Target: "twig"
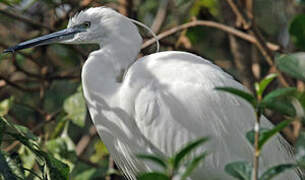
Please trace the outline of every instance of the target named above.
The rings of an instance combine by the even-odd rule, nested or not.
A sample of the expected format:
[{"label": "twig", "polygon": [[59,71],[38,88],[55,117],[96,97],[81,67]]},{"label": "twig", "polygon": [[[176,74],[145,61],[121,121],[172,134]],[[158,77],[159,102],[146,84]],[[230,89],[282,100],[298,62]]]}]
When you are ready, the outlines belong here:
[{"label": "twig", "polygon": [[[39,62],[37,61],[36,61],[34,57],[32,55],[26,54],[20,51],[16,51],[15,53],[18,53],[32,61],[33,63],[40,67],[43,65]],[[2,42],[0,42],[0,46],[4,48],[4,49],[8,49],[6,48],[10,47]]]},{"label": "twig", "polygon": [[159,32],[160,29],[165,19],[168,5],[169,0],[164,0],[160,1],[158,10],[154,20],[151,27],[152,31],[156,33]]},{"label": "twig", "polygon": [[124,15],[129,17],[131,14],[133,5],[133,1],[131,0],[118,0],[119,5],[118,10],[120,13]]},{"label": "twig", "polygon": [[[222,30],[223,31],[236,36],[240,38],[250,42],[254,44],[257,44],[257,42],[256,38],[248,34],[226,25],[212,21],[198,20],[193,20],[193,21],[177,26],[161,33],[157,36],[158,40],[160,40],[182,30],[197,26],[202,26],[211,27]],[[274,51],[278,51],[280,50],[280,46],[277,45],[269,42],[268,41],[267,45],[270,50]],[[155,42],[155,39],[151,38],[153,39],[147,40],[147,41],[143,43],[142,48],[143,49],[149,46]]]},{"label": "twig", "polygon": [[[243,26],[248,32],[255,40],[254,44],[255,44],[261,53],[265,58],[267,62],[270,66],[274,66],[273,55],[270,48],[262,36],[257,27],[253,18],[251,17],[252,18],[250,22],[248,21],[249,17],[248,17],[242,13],[242,12],[233,1],[234,0],[226,0],[226,1],[230,6],[233,12],[235,13],[236,17],[240,19],[243,24]],[[289,85],[286,81],[281,73],[276,69],[276,72],[279,74],[278,77],[281,83],[284,87],[288,87]]]},{"label": "twig", "polygon": [[16,60],[16,56],[14,53],[12,56],[12,61],[14,65],[15,66],[17,71],[21,71],[23,73],[28,76],[39,79],[43,79],[42,78],[39,74],[32,73],[27,71],[20,66]]},{"label": "twig", "polygon": [[11,81],[7,78],[3,76],[0,75],[0,79],[4,80],[7,84],[19,90],[24,91],[32,92],[35,91],[39,91],[39,88],[37,87],[34,88],[24,87],[17,84],[12,81]]},{"label": "twig", "polygon": [[[50,114],[46,114],[45,117],[45,121],[42,122],[33,128],[32,131],[34,133],[41,129],[43,126],[51,122],[56,119],[55,117],[61,112],[61,108],[60,110],[58,110]],[[15,148],[16,146],[20,144],[20,142],[16,140],[17,141],[14,141],[11,145],[4,149],[4,151],[8,152]]]},{"label": "twig", "polygon": [[[109,156],[108,163],[109,161],[108,166],[108,171],[110,169],[114,169],[115,167],[114,166],[114,162],[111,156]],[[107,175],[105,178],[105,180],[111,180],[111,175]]]},{"label": "twig", "polygon": [[260,113],[258,112],[256,112],[256,119],[254,131],[255,132],[254,147],[253,165],[252,178],[252,180],[257,180],[258,178],[259,163],[259,159],[260,153],[258,142],[259,144],[259,138],[260,122]]},{"label": "twig", "polygon": [[8,12],[2,9],[0,9],[0,14],[2,14],[9,17],[17,20],[28,24],[34,27],[48,29],[46,30],[52,31],[53,29],[43,24],[35,22],[31,20],[15,14]]},{"label": "twig", "polygon": [[92,139],[96,134],[96,130],[94,126],[93,125],[90,127],[89,134],[83,136],[78,143],[76,147],[76,152],[77,156],[81,156],[84,151],[85,153],[85,151],[88,146],[88,145]]}]

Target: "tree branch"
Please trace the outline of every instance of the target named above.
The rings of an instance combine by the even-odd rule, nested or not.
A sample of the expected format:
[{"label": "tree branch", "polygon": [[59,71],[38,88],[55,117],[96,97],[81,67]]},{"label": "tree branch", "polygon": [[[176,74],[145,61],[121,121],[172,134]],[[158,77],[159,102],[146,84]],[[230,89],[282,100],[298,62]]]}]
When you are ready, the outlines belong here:
[{"label": "tree branch", "polygon": [[[257,42],[256,38],[248,34],[238,30],[229,26],[223,25],[223,24],[212,21],[198,20],[193,20],[193,21],[177,26],[161,33],[156,37],[160,40],[169,36],[175,33],[192,27],[201,26],[211,27],[222,30],[223,31],[236,36],[238,37],[254,44],[257,44]],[[278,51],[280,50],[280,46],[269,42],[268,41],[267,45],[270,50],[274,51]],[[155,40],[156,39],[152,38],[143,43],[142,48],[143,49],[149,46],[155,42]]]},{"label": "tree branch", "polygon": [[152,25],[151,27],[152,31],[156,33],[159,32],[160,29],[165,19],[168,5],[169,0],[164,0],[160,1],[158,10]]},{"label": "tree branch", "polygon": [[29,19],[23,17],[16,14],[14,14],[4,10],[5,9],[0,9],[0,14],[2,14],[9,17],[14,19],[28,24],[34,27],[46,29],[50,31],[54,30],[52,28],[40,23],[35,22]]},{"label": "tree branch", "polygon": [[[226,0],[227,2],[230,6],[233,12],[235,13],[236,17],[240,19],[243,25],[243,26],[248,32],[255,40],[255,42],[253,42],[257,47],[261,53],[265,58],[265,59],[270,66],[274,66],[273,54],[272,53],[270,48],[267,43],[262,36],[255,23],[254,19],[251,17],[250,16],[251,20],[249,23],[248,19],[250,18],[243,14],[243,13],[237,6],[233,0]],[[288,87],[289,85],[281,73],[276,68],[276,72],[279,74],[278,77],[281,83],[284,87]]]}]

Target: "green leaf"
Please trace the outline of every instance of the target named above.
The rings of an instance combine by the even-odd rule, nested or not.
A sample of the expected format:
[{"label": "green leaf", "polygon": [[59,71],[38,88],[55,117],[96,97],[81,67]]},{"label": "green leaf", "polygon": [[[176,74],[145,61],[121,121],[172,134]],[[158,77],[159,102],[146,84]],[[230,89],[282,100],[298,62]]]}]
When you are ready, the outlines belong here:
[{"label": "green leaf", "polygon": [[83,95],[81,91],[79,91],[77,92],[66,99],[63,106],[68,115],[67,117],[72,120],[73,123],[81,127],[84,127],[85,124],[86,110],[87,112],[85,102]]},{"label": "green leaf", "polygon": [[68,121],[68,119],[66,118],[60,118],[60,119],[57,123],[55,128],[51,135],[51,139],[53,139],[59,136],[63,131]]},{"label": "green leaf", "polygon": [[7,114],[8,113],[12,103],[13,99],[12,97],[7,99],[6,99],[0,102],[0,116],[3,116]]},{"label": "green leaf", "polygon": [[149,172],[151,173],[146,173],[142,174],[136,178],[139,180],[170,180],[170,178],[166,175],[162,173],[156,172]]},{"label": "green leaf", "polygon": [[53,180],[68,180],[69,178],[69,167],[65,164],[55,158],[51,155],[44,152],[42,152],[43,155],[45,159],[47,167],[48,167],[50,179]]},{"label": "green leaf", "polygon": [[167,164],[165,160],[160,157],[153,155],[144,154],[140,154],[135,156],[139,157],[138,158],[151,161],[154,162],[159,165],[165,169],[167,168]]},{"label": "green leaf", "polygon": [[0,174],[2,174],[4,178],[4,179],[11,180],[17,180],[17,178],[15,174],[14,175],[6,160],[5,156],[1,150],[0,152]]},{"label": "green leaf", "polygon": [[296,113],[296,111],[294,107],[290,102],[290,99],[284,98],[285,99],[280,99],[268,102],[262,106],[264,107],[271,110],[275,111],[282,114],[287,115],[291,117],[295,117]]},{"label": "green leaf", "polygon": [[185,171],[182,176],[181,180],[186,180],[188,176],[190,176],[194,169],[197,168],[201,161],[205,159],[204,158],[208,155],[206,154],[208,153],[204,152],[202,154],[194,158],[188,166],[187,166]]},{"label": "green leaf", "polygon": [[273,91],[268,94],[263,98],[262,103],[268,103],[276,99],[276,98],[285,97],[283,96],[288,96],[292,95],[297,92],[297,89],[293,87],[290,87],[286,88],[280,88]]},{"label": "green leaf", "polygon": [[293,41],[296,46],[297,47],[303,50],[305,49],[305,16],[304,14],[300,14],[300,15],[295,16],[292,21],[289,28],[289,32],[291,36],[292,41]]},{"label": "green leaf", "polygon": [[305,132],[300,132],[300,134],[297,140],[295,147],[296,147],[296,151],[295,156],[296,160],[301,166],[305,167]]},{"label": "green leaf", "polygon": [[10,6],[16,5],[20,3],[22,1],[20,0],[1,0],[0,2]]},{"label": "green leaf", "polygon": [[[292,54],[284,55],[283,55],[276,57],[275,62],[276,65],[279,70],[287,74],[292,77],[296,78],[300,80],[305,81],[305,53],[301,52]],[[305,45],[305,40],[304,43]],[[305,34],[304,32],[303,34]]]},{"label": "green leaf", "polygon": [[9,135],[14,138],[18,140],[24,145],[27,147],[40,158],[45,160],[47,166],[49,171],[49,175],[51,178],[51,180],[54,179],[58,179],[62,180],[64,179],[68,179],[69,171],[69,167],[64,163],[63,163],[55,158],[51,155],[40,150],[37,144],[34,143],[25,137],[20,134],[12,133],[6,133]]},{"label": "green leaf", "polygon": [[27,127],[15,124],[10,122],[3,117],[0,117],[1,121],[5,123],[8,126],[12,128],[18,132],[20,134],[28,138],[29,139],[35,140],[36,141],[38,139]]},{"label": "green leaf", "polygon": [[200,145],[207,141],[209,139],[207,138],[203,138],[199,139],[190,143],[180,150],[173,158],[173,163],[175,164],[173,164],[175,169],[179,167],[180,164],[184,157],[186,157],[189,153]]},{"label": "green leaf", "polygon": [[291,116],[295,116],[296,112],[293,105],[291,103],[291,97],[292,97],[296,96],[297,92],[297,89],[293,87],[289,87],[287,88],[283,88],[277,89],[271,92],[265,96],[259,105],[259,108],[263,108],[261,109],[267,108],[278,112],[283,114]]},{"label": "green leaf", "polygon": [[14,152],[7,155],[4,154],[6,159],[6,161],[8,164],[13,173],[13,174],[19,178],[25,179],[23,165],[20,157],[18,153],[16,152]]},{"label": "green leaf", "polygon": [[284,172],[284,171],[293,169],[297,167],[297,165],[293,164],[281,164],[279,165],[278,165],[268,169],[268,170],[263,173],[259,179],[260,180],[270,180],[276,176]]},{"label": "green leaf", "polygon": [[277,77],[277,74],[270,74],[267,76],[257,84],[256,85],[255,87],[257,95],[260,96],[262,96],[264,91],[266,88],[275,77]]},{"label": "green leaf", "polygon": [[3,135],[4,135],[6,128],[6,124],[2,119],[0,116],[0,147],[1,147]]},{"label": "green leaf", "polygon": [[69,141],[72,141],[68,138],[70,137],[62,137],[54,139],[46,142],[46,147],[48,151],[49,152],[53,154],[57,154],[61,156],[63,158],[68,159],[72,158],[72,155],[75,154],[74,148],[69,148],[68,145]]},{"label": "green leaf", "polygon": [[41,154],[39,150],[38,149],[38,145],[30,139],[29,139],[26,137],[20,134],[15,133],[7,132],[7,135],[9,135],[13,138],[17,140],[21,143],[27,147],[34,153],[38,156],[41,157]]},{"label": "green leaf", "polygon": [[15,124],[14,127],[16,130],[17,128],[17,131],[29,139],[31,139],[35,141],[38,140],[37,136],[34,135],[27,127]]},{"label": "green leaf", "polygon": [[228,92],[234,95],[238,96],[243,99],[250,103],[255,109],[256,106],[256,102],[257,104],[255,97],[251,94],[241,90],[235,88],[227,87],[218,87],[214,89],[218,90]]},{"label": "green leaf", "polygon": [[239,180],[251,180],[252,168],[251,164],[245,161],[240,161],[236,162],[230,163],[225,166],[225,172]]},{"label": "green leaf", "polygon": [[[293,121],[291,120],[286,120],[284,121],[283,121],[276,126],[271,129],[263,128],[261,128],[259,134],[260,134],[259,138],[258,149],[261,150],[263,146],[268,140],[279,132],[287,126]],[[247,132],[246,136],[250,143],[253,144],[254,144],[254,138],[255,134],[254,130],[250,130],[252,131]]]},{"label": "green leaf", "polygon": [[96,163],[97,163],[101,160],[105,158],[105,157],[109,155],[109,153],[106,146],[105,145],[102,141],[98,140],[94,145],[95,153],[93,153],[90,157],[90,161]]},{"label": "green leaf", "polygon": [[[18,151],[18,155],[19,154],[22,161],[22,164],[23,168],[30,169],[32,169],[35,164],[35,158],[36,160],[35,154],[31,151],[26,146],[22,145]],[[29,172],[27,170],[25,173],[25,176],[28,176]]]}]

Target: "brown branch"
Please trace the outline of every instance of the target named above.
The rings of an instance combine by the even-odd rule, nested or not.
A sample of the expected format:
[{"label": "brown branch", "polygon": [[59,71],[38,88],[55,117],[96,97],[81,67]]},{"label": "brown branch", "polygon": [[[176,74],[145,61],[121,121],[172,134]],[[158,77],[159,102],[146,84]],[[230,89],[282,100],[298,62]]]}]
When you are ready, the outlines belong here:
[{"label": "brown branch", "polygon": [[163,0],[161,1],[160,1],[158,10],[154,20],[151,27],[152,31],[156,33],[159,32],[160,29],[166,17],[167,8],[168,6],[169,0]]},{"label": "brown branch", "polygon": [[16,60],[16,56],[17,55],[13,54],[12,59],[13,65],[15,66],[16,70],[21,72],[30,77],[36,78],[38,79],[42,79],[42,77],[38,74],[37,74],[27,71],[20,66]]},{"label": "brown branch", "polygon": [[[236,36],[238,37],[254,44],[257,44],[257,42],[256,38],[248,34],[226,25],[212,21],[198,20],[193,20],[193,21],[174,27],[168,30],[161,33],[157,36],[158,40],[160,40],[185,29],[192,28],[190,27],[202,26],[211,27],[222,30],[223,31]],[[277,45],[269,42],[268,41],[267,45],[270,50],[274,51],[278,51],[280,50],[280,46]],[[142,48],[143,49],[149,46],[155,42],[155,40],[156,39],[152,38],[143,43]]]},{"label": "brown branch", "polygon": [[[273,54],[272,53],[270,48],[267,43],[264,39],[257,27],[253,18],[251,16],[251,21],[248,21],[249,17],[246,16],[237,6],[233,0],[226,0],[226,1],[230,6],[232,10],[235,14],[238,19],[240,19],[243,25],[243,26],[248,32],[255,40],[255,44],[261,53],[265,58],[265,59],[270,66],[274,66]],[[278,77],[281,83],[284,87],[288,87],[289,85],[280,72],[276,69],[277,74],[278,72]]]},{"label": "brown branch", "polygon": [[34,27],[46,29],[50,31],[54,30],[53,29],[43,24],[35,22],[29,19],[23,17],[16,14],[14,14],[3,9],[0,9],[0,14],[2,14],[9,17],[14,19],[25,23],[30,25]]},{"label": "brown branch", "polygon": [[83,136],[80,140],[76,146],[75,150],[77,155],[77,156],[81,156],[85,151],[92,139],[96,134],[97,133],[95,128],[93,125],[90,127],[89,134]]},{"label": "brown branch", "polygon": [[32,88],[20,86],[21,85],[17,84],[16,83],[1,75],[0,74],[0,79],[4,80],[6,84],[7,84],[19,90],[24,91],[31,92],[35,91],[39,91],[39,87]]},{"label": "brown branch", "polygon": [[[41,62],[36,61],[34,57],[31,55],[24,53],[20,51],[16,51],[13,53],[18,53],[32,61],[33,63],[40,67],[43,65],[40,63]],[[4,49],[8,49],[6,48],[10,47],[2,42],[0,42],[0,46],[4,48]]]}]

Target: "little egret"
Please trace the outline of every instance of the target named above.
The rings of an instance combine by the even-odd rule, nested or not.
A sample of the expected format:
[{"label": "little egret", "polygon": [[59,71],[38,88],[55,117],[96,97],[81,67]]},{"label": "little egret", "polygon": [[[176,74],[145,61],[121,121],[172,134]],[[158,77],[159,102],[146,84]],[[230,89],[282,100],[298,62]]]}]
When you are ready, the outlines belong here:
[{"label": "little egret", "polygon": [[[167,157],[172,155],[189,141],[208,136],[210,140],[199,150],[210,152],[203,164],[194,171],[190,178],[194,180],[203,179],[216,179],[227,180],[232,178],[224,172],[224,167],[227,163],[235,161],[252,161],[253,149],[245,137],[245,133],[252,129],[255,121],[254,112],[248,103],[238,97],[222,92],[215,91],[215,87],[229,86],[245,90],[245,88],[217,66],[206,60],[191,53],[174,51],[169,51],[152,54],[136,60],[142,44],[142,39],[135,24],[128,18],[109,8],[103,7],[96,7],[82,11],[69,20],[67,29],[27,41],[7,49],[5,52],[13,52],[17,50],[50,43],[83,44],[99,44],[100,48],[90,54],[82,69],[82,82],[84,95],[92,119],[99,135],[105,144],[116,163],[128,179],[136,179],[137,172],[150,171],[157,167],[150,163],[136,158],[135,154],[157,154]],[[264,148],[261,157],[260,166],[262,170],[275,165],[293,161],[290,152],[288,143],[279,135],[271,140]],[[299,178],[295,171],[289,171],[277,177],[283,180],[295,180]],[[264,116],[261,121],[263,127],[272,127],[271,123]]]}]

